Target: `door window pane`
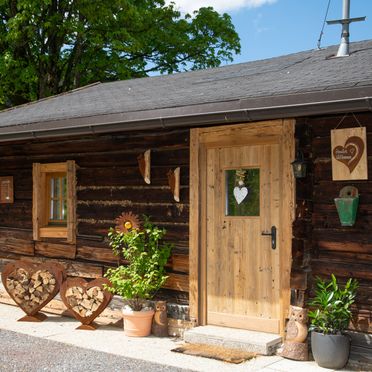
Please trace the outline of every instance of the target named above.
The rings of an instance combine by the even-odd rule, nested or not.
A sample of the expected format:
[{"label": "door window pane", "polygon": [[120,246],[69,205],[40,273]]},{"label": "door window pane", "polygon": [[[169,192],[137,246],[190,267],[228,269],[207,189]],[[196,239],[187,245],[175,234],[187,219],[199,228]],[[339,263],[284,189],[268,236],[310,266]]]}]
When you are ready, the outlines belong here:
[{"label": "door window pane", "polygon": [[240,169],[226,170],[225,173],[226,195],[226,203],[225,216],[259,216],[260,210],[260,170],[257,168],[242,168]]}]

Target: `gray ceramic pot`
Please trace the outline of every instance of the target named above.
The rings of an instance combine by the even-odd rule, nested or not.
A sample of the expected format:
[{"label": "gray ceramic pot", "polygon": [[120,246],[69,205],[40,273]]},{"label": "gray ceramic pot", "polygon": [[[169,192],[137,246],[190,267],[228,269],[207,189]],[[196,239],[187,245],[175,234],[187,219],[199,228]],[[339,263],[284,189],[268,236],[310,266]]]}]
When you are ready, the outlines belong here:
[{"label": "gray ceramic pot", "polygon": [[348,361],[350,349],[350,341],[349,337],[342,335],[327,335],[313,331],[312,330],[311,337],[311,342],[312,352],[315,360],[320,367],[332,369],[340,369],[344,367]]}]

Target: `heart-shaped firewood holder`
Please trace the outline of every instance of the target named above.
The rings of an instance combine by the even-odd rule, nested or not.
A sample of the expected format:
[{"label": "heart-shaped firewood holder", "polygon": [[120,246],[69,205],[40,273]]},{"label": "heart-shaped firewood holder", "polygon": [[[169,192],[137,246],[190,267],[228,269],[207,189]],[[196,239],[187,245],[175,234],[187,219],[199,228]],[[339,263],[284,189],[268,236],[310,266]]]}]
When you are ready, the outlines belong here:
[{"label": "heart-shaped firewood holder", "polygon": [[74,317],[82,323],[77,329],[88,330],[94,330],[98,327],[93,322],[96,317],[98,317],[107,306],[112,298],[112,294],[104,288],[104,285],[110,285],[110,281],[105,278],[98,278],[92,281],[88,282],[84,279],[80,278],[68,278],[61,286],[60,293],[62,300]]},{"label": "heart-shaped firewood holder", "polygon": [[53,299],[58,292],[64,276],[63,268],[60,264],[46,263],[36,264],[20,260],[14,262],[8,263],[4,268],[1,276],[4,287],[10,296],[15,302],[27,315],[17,321],[24,321],[39,322],[44,320],[48,317],[39,311]]}]

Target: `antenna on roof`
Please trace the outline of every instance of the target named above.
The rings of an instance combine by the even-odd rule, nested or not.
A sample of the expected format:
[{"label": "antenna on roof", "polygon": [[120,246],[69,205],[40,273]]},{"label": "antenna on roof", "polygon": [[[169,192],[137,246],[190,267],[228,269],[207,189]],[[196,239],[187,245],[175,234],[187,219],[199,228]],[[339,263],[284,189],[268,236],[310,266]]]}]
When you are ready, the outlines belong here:
[{"label": "antenna on roof", "polygon": [[341,40],[339,48],[336,57],[340,57],[349,56],[349,24],[353,22],[363,21],[367,18],[365,17],[350,18],[350,0],[343,0],[343,10],[342,19],[338,20],[327,21],[328,25],[338,24],[342,24],[342,29]]}]

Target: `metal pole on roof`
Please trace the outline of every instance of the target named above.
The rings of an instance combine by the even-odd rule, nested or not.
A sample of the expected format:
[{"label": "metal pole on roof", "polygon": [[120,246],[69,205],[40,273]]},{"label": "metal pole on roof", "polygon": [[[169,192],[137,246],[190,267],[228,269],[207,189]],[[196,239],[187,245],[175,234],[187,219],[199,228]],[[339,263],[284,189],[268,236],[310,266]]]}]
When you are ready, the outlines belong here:
[{"label": "metal pole on roof", "polygon": [[[349,23],[347,22],[342,24],[342,29],[341,40],[337,55],[337,57],[342,56],[348,56],[349,54]],[[350,0],[344,0],[343,3],[343,8],[342,19],[347,21],[350,17]]]},{"label": "metal pole on roof", "polygon": [[341,40],[339,48],[336,57],[342,57],[349,56],[349,35],[350,37],[349,29],[349,25],[353,22],[364,21],[367,17],[350,18],[350,0],[343,0],[343,6],[342,19],[338,20],[327,21],[327,24],[331,25],[334,24],[342,24],[342,29]]}]

